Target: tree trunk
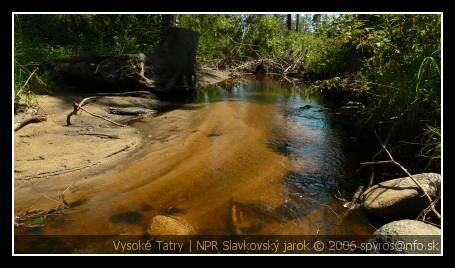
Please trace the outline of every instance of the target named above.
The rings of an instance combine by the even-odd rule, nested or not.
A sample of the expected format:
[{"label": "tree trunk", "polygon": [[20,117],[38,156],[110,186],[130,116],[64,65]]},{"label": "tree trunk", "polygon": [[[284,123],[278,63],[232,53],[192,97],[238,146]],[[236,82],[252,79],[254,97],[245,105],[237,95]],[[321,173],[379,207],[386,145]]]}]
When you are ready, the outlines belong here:
[{"label": "tree trunk", "polygon": [[292,29],[292,16],[293,15],[289,14],[287,16],[287,28],[290,32]]},{"label": "tree trunk", "polygon": [[162,15],[162,19],[163,27],[165,28],[176,27],[176,14],[165,14],[167,15]]},{"label": "tree trunk", "polygon": [[296,16],[296,20],[295,31],[298,32],[299,30],[299,20],[300,16],[298,13]]},{"label": "tree trunk", "polygon": [[321,20],[321,16],[323,15],[319,14],[314,14],[312,18],[313,27],[316,28],[318,28],[320,24]]}]

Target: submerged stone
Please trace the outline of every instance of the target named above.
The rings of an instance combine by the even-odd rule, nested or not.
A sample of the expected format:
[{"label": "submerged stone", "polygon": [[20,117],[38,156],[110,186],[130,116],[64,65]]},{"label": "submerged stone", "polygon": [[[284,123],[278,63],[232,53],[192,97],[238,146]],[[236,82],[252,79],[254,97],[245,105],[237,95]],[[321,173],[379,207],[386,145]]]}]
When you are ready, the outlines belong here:
[{"label": "submerged stone", "polygon": [[147,229],[147,233],[152,236],[159,235],[189,235],[194,233],[193,227],[182,218],[178,217],[173,217],[160,215],[156,215],[158,216],[153,217],[149,224]]}]

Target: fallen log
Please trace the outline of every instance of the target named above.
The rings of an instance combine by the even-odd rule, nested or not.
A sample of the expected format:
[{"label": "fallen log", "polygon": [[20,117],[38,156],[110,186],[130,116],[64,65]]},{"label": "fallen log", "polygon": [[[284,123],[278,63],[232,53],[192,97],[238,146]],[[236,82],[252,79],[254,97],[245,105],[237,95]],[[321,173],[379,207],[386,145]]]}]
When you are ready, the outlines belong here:
[{"label": "fallen log", "polygon": [[124,108],[120,107],[110,107],[109,106],[108,111],[110,114],[123,115],[143,115],[148,114],[148,115],[156,113],[156,110],[146,109],[147,108],[128,107]]},{"label": "fallen log", "polygon": [[33,116],[21,122],[15,124],[15,128],[14,130],[15,132],[27,125],[31,123],[37,123],[42,122],[47,120],[47,117],[43,115],[39,115],[37,116]]}]

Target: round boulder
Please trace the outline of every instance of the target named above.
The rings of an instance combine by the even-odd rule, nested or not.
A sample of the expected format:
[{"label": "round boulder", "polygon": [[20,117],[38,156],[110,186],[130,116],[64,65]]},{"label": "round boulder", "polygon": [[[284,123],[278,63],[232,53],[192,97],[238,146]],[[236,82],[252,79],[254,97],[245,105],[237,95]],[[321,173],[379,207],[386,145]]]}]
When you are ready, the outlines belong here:
[{"label": "round boulder", "polygon": [[377,254],[384,253],[399,254],[412,254],[429,253],[436,254],[440,253],[441,231],[440,229],[432,225],[420,221],[412,220],[400,220],[398,221],[394,221],[384,225],[375,231],[372,238],[368,240],[366,252]]},{"label": "round boulder", "polygon": [[187,223],[184,219],[178,217],[174,217],[159,215],[154,217],[153,217],[147,229],[147,233],[152,236],[165,235],[189,235],[195,233],[191,225]]},{"label": "round boulder", "polygon": [[[373,215],[389,219],[397,219],[416,218],[422,210],[426,208],[429,204],[429,203],[423,192],[415,182],[409,177],[404,177],[382,182],[367,189],[360,199],[362,207],[369,213]],[[439,174],[431,173],[414,174],[413,176],[433,199],[439,197],[440,195],[441,176]]]}]

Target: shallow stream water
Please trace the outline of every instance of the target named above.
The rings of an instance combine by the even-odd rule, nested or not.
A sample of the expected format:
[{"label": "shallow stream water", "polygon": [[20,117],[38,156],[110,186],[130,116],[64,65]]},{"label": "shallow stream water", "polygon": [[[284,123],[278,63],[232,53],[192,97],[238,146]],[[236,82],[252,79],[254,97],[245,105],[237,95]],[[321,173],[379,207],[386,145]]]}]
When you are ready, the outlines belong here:
[{"label": "shallow stream water", "polygon": [[137,121],[132,124],[143,132],[145,141],[140,151],[106,174],[100,174],[82,181],[73,187],[73,207],[61,217],[33,232],[41,234],[125,234],[144,235],[151,219],[158,214],[181,218],[193,227],[197,234],[264,234],[285,235],[290,234],[303,235],[370,234],[375,230],[361,211],[343,219],[344,206],[339,193],[349,196],[356,189],[359,179],[357,170],[362,148],[346,129],[343,121],[332,111],[331,106],[316,94],[311,94],[303,87],[294,87],[266,77],[242,82],[220,84],[198,90],[193,102],[163,110],[157,117]]}]

